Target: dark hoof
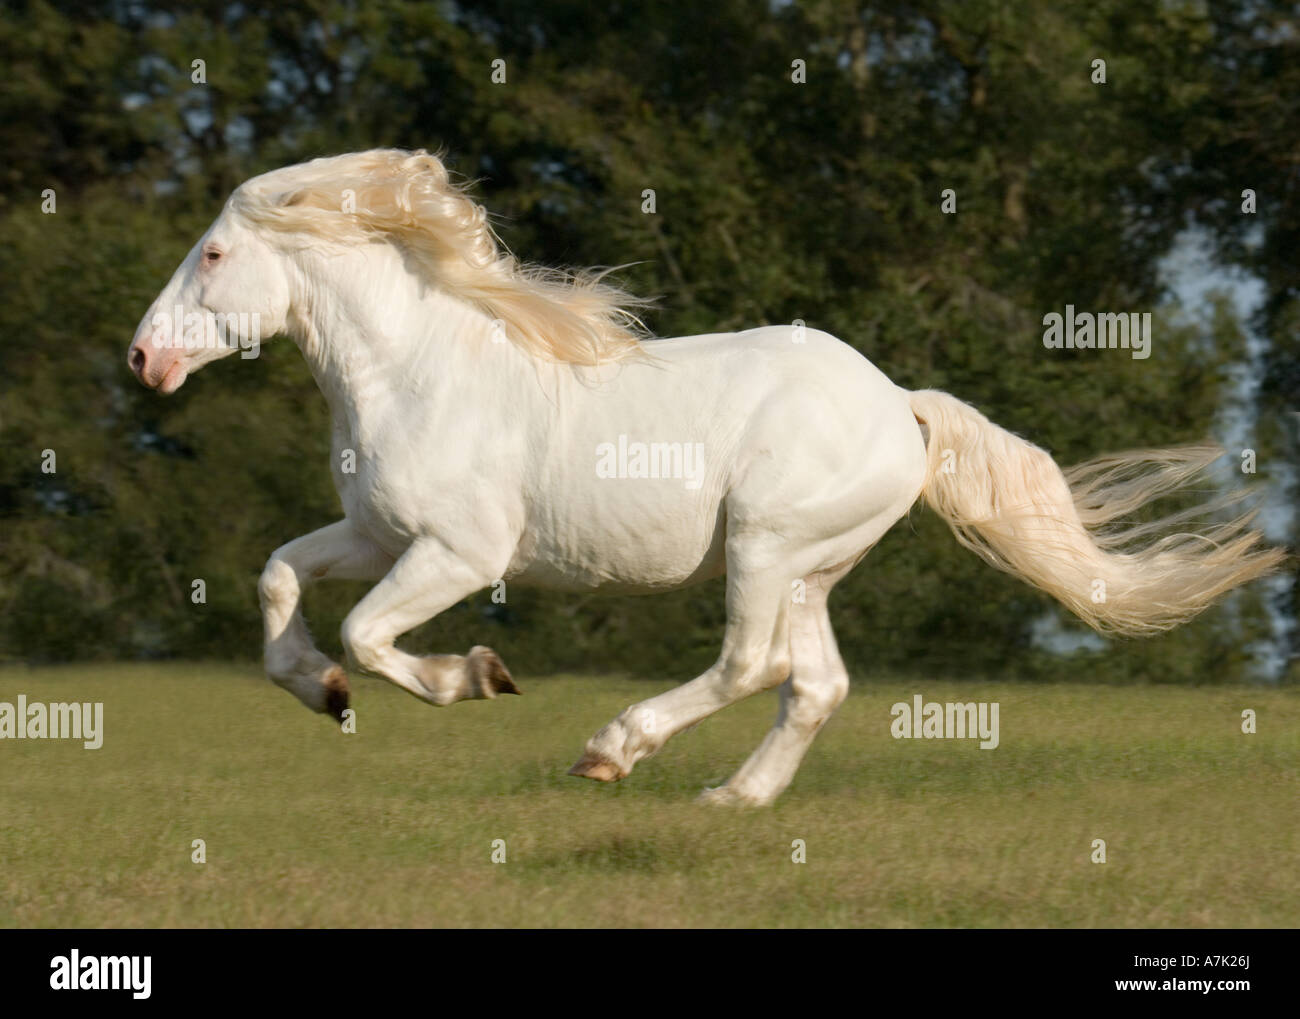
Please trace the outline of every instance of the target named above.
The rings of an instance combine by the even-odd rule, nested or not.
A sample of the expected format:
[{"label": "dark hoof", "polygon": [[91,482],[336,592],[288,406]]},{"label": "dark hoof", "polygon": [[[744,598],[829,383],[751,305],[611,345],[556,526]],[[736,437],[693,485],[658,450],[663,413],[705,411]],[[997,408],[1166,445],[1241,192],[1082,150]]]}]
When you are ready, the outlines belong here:
[{"label": "dark hoof", "polygon": [[325,712],[341,724],[343,720],[343,714],[349,705],[349,690],[346,674],[340,666],[334,666],[323,678],[322,682],[326,689]]},{"label": "dark hoof", "polygon": [[522,695],[500,657],[494,651],[484,646],[474,646],[467,656],[467,664],[474,688],[484,698],[493,699],[500,693]]}]

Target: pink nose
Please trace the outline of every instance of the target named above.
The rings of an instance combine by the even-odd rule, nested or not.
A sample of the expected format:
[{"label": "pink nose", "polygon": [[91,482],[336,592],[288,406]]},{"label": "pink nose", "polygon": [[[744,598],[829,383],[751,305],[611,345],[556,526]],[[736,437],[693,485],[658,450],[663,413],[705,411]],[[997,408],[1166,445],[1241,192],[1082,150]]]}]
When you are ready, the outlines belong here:
[{"label": "pink nose", "polygon": [[152,334],[145,334],[135,340],[128,349],[128,366],[142,384],[151,389],[162,389],[167,380],[169,373],[175,375],[179,372],[175,352],[165,347],[156,346]]},{"label": "pink nose", "polygon": [[128,349],[128,366],[143,385],[164,395],[169,395],[177,390],[184,382],[188,372],[183,360],[172,347],[156,345],[154,335],[146,333],[135,340]]}]

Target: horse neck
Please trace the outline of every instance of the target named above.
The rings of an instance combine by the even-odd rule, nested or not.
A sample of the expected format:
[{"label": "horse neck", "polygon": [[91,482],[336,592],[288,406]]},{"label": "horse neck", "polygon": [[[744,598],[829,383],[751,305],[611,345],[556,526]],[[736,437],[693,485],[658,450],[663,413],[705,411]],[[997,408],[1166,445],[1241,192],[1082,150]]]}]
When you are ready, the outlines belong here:
[{"label": "horse neck", "polygon": [[407,269],[397,252],[388,245],[373,245],[334,259],[317,259],[304,267],[303,294],[308,311],[291,331],[334,415],[358,422],[368,409],[415,392],[426,406],[473,399],[479,406],[512,399],[535,386],[535,363],[511,344],[495,342],[491,318],[469,303],[422,282]]}]

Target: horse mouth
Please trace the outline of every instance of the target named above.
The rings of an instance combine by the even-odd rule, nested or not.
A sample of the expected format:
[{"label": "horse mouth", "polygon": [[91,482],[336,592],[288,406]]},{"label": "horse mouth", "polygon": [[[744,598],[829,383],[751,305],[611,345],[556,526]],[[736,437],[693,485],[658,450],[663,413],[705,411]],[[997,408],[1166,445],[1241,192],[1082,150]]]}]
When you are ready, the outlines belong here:
[{"label": "horse mouth", "polygon": [[161,395],[170,395],[180,388],[187,376],[188,372],[184,365],[178,362],[169,367],[155,388]]}]

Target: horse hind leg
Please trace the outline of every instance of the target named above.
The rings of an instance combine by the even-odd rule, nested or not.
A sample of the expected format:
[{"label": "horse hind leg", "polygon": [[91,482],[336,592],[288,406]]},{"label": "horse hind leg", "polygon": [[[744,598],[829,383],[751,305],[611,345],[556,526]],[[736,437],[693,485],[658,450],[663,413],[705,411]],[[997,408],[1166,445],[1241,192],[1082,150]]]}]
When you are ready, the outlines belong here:
[{"label": "horse hind leg", "polygon": [[849,685],[848,675],[838,651],[829,618],[827,599],[831,586],[846,570],[835,575],[807,578],[805,602],[791,605],[790,628],[792,675],[781,687],[777,721],[760,745],[724,786],[706,790],[699,799],[707,803],[763,806],[771,804],[792,781],[803,758],[818,732],[847,696]]},{"label": "horse hind leg", "polygon": [[603,781],[614,781],[627,777],[636,762],[654,754],[675,734],[693,726],[718,710],[753,694],[779,685],[790,673],[789,630],[790,579],[787,573],[772,567],[757,568],[748,562],[747,549],[733,537],[728,543],[727,623],[721,653],[716,663],[702,675],[672,690],[629,707],[587,742],[583,755],[568,774]]}]

